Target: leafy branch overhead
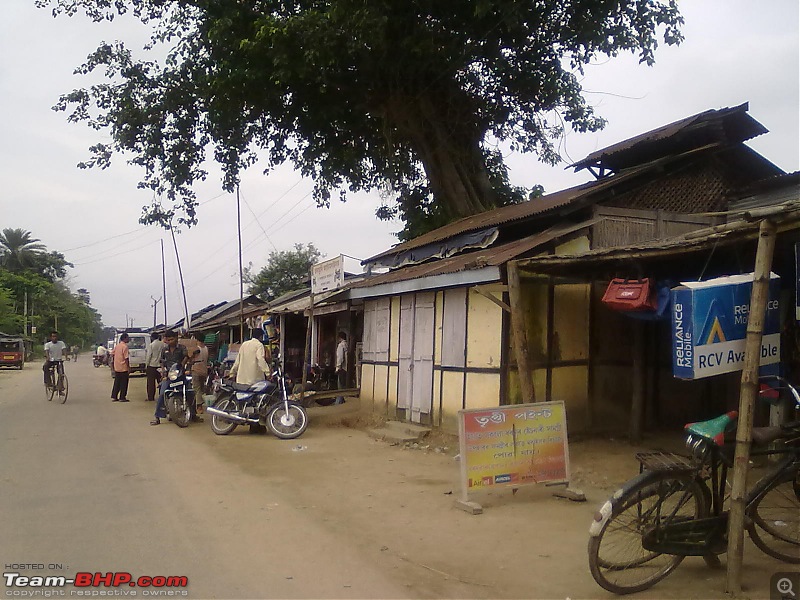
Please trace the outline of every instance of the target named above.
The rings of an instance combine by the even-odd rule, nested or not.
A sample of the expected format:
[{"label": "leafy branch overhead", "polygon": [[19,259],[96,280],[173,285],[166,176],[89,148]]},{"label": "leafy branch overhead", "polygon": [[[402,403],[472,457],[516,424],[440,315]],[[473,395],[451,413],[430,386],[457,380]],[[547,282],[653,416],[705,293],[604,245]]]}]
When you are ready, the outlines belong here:
[{"label": "leafy branch overhead", "polygon": [[266,155],[268,168],[288,161],[314,181],[316,203],[327,206],[334,194],[379,189],[397,203],[382,210],[382,216],[400,215],[408,222],[421,213],[446,221],[522,199],[523,193],[510,187],[502,157],[492,146],[499,141],[552,165],[560,160],[554,145],[566,126],[581,132],[599,130],[604,124],[583,97],[579,78],[585,65],[599,57],[630,51],[651,66],[658,43],[679,44],[682,19],[673,0],[330,0],[181,0],[36,0],[57,14],[85,13],[97,21],[127,12],[154,26],[153,46],[167,46],[166,60],[138,60],[122,42],[103,43],[77,71],[84,74],[103,68],[107,82],[63,95],[55,108],[110,134],[111,142],[95,145],[85,166],[107,167],[114,153],[129,152],[146,173],[140,185],[170,199],[179,209],[179,220],[192,225],[196,219],[192,183],[205,178],[208,150],[224,170],[224,189],[232,190],[242,171]]}]

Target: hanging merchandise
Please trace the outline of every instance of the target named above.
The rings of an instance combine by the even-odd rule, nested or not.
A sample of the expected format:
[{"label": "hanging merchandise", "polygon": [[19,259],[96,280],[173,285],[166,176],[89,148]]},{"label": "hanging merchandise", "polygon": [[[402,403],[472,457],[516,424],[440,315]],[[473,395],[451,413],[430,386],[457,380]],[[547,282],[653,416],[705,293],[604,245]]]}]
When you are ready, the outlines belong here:
[{"label": "hanging merchandise", "polygon": [[633,279],[613,278],[609,284],[603,296],[602,301],[609,308],[619,311],[653,311],[657,309],[658,305],[653,281],[649,278]]}]

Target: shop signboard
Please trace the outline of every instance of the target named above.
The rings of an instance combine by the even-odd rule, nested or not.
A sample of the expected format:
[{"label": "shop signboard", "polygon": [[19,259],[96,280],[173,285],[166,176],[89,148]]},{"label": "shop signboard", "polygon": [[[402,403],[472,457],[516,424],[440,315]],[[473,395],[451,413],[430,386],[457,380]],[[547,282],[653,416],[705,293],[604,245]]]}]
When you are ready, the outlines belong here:
[{"label": "shop signboard", "polygon": [[[753,279],[753,273],[713,279],[701,282],[684,282],[672,290],[672,351],[673,375],[678,378],[693,380],[740,370],[744,367],[745,342]],[[771,272],[763,333],[760,362],[762,373],[776,372],[780,359],[780,312],[779,308],[780,278]]]},{"label": "shop signboard", "polygon": [[460,457],[462,486],[462,496],[465,501],[470,491],[503,486],[518,487],[525,484],[538,483],[563,483],[569,481],[569,465],[565,406],[563,401],[547,402],[515,405],[486,409],[459,410]]},{"label": "shop signboard", "polygon": [[312,273],[311,281],[312,293],[317,294],[330,290],[337,289],[343,285],[344,281],[344,266],[343,255],[337,257],[312,266]]}]

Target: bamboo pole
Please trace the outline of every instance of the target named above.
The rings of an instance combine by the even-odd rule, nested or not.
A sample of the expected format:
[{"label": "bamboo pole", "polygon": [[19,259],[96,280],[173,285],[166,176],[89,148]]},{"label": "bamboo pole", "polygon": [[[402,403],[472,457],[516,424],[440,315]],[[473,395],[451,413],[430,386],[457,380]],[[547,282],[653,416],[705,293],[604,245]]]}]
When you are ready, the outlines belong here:
[{"label": "bamboo pole", "polygon": [[313,286],[310,295],[309,317],[308,318],[304,353],[303,370],[301,376],[301,384],[299,401],[301,405],[304,403],[305,393],[305,385],[307,381],[307,373],[310,365],[311,353],[311,338],[313,326],[314,310],[314,299]]},{"label": "bamboo pole", "polygon": [[528,350],[528,338],[526,329],[522,299],[520,279],[517,261],[508,261],[507,266],[507,277],[508,281],[512,336],[514,344],[514,351],[516,359],[523,403],[531,403],[536,401]]},{"label": "bamboo pole", "polygon": [[743,559],[744,531],[744,515],[748,464],[752,437],[753,417],[755,401],[758,390],[758,371],[760,360],[763,330],[769,287],[769,280],[774,250],[776,234],[776,227],[774,223],[766,219],[761,221],[760,226],[746,336],[745,360],[741,380],[739,411],[736,439],[728,530],[727,567],[727,578],[726,589],[728,593],[737,596],[741,594],[741,570]]}]

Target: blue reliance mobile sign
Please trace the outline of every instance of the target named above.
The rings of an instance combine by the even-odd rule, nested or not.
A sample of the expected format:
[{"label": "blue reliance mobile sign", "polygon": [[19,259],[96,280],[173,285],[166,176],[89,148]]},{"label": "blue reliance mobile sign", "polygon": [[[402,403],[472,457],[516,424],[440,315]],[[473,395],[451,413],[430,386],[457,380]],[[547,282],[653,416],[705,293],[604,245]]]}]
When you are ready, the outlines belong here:
[{"label": "blue reliance mobile sign", "polygon": [[[696,379],[741,370],[744,364],[745,342],[753,277],[753,273],[719,278],[701,282],[685,282],[672,290],[672,313],[673,376],[683,379]],[[780,278],[773,272],[770,277],[768,299],[763,332],[760,366],[779,364],[780,359],[780,313],[779,308]]]}]

